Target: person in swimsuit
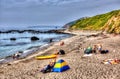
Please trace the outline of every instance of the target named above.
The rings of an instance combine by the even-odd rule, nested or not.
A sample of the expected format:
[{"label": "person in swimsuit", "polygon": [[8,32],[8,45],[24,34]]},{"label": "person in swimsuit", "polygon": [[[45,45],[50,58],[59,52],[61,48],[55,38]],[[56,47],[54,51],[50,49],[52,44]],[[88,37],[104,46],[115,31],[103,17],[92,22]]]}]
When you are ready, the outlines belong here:
[{"label": "person in swimsuit", "polygon": [[102,49],[102,45],[101,44],[97,44],[97,48],[99,53],[101,53]]}]

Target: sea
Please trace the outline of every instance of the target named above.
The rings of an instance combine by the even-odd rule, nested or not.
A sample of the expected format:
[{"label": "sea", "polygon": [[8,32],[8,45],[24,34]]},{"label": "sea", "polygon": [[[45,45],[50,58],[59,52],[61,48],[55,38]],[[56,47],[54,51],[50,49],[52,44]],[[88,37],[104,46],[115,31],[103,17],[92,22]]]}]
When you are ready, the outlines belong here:
[{"label": "sea", "polygon": [[[0,28],[1,33],[0,34],[0,59],[1,59],[0,61],[4,60],[6,58],[11,56],[17,52],[19,51],[23,51],[23,55],[26,56],[29,54],[30,54],[36,51],[42,47],[47,46],[50,44],[50,40],[52,37],[52,41],[55,42],[59,41],[66,38],[70,37],[71,35],[68,34],[56,33],[55,32],[49,33],[45,31],[56,30],[58,30],[65,29],[60,26],[29,26],[27,27],[10,27],[12,28],[8,27],[10,28],[6,27]],[[36,41],[31,41],[31,37],[33,37],[34,36],[38,38],[40,39]],[[17,32],[18,31],[22,31],[25,30],[31,30],[36,32],[33,32],[25,31],[21,33]],[[12,30],[17,30],[16,32],[8,32],[6,31],[10,31]],[[16,40],[10,40],[10,38],[16,38]]]}]

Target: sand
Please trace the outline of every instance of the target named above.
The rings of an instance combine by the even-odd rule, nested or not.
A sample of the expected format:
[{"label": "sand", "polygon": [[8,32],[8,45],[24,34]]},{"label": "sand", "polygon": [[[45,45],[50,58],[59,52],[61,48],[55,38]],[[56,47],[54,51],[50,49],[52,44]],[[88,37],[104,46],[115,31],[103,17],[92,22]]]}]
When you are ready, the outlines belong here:
[{"label": "sand", "polygon": [[[23,59],[18,60],[4,64],[0,65],[0,79],[120,79],[120,74],[119,76],[120,70],[120,64],[110,65],[112,64],[103,64],[102,61],[106,59],[112,59],[116,58],[120,59],[120,35],[116,35],[106,34],[107,33],[101,35],[99,32],[83,31],[74,31],[70,32],[68,31],[64,31],[70,33],[75,34],[75,36],[65,39],[61,40],[64,41],[65,45],[61,46],[59,44],[61,43],[59,42],[51,44],[51,46],[43,50],[39,51],[34,54],[27,57]],[[56,50],[58,50],[61,49],[65,50],[66,54],[64,55],[59,55],[57,59],[57,60],[62,59],[63,59],[67,62],[70,67],[70,69],[66,71],[60,73],[54,72],[52,72],[44,74],[40,72],[41,67],[42,68],[49,63],[52,59],[40,60],[36,60],[34,57],[38,55],[44,55],[48,54],[48,55],[56,52]],[[109,50],[109,53],[105,54],[102,54],[98,53],[88,57],[83,57],[85,48],[90,45],[99,44],[97,43],[101,43],[103,47],[103,49],[108,50]]]}]

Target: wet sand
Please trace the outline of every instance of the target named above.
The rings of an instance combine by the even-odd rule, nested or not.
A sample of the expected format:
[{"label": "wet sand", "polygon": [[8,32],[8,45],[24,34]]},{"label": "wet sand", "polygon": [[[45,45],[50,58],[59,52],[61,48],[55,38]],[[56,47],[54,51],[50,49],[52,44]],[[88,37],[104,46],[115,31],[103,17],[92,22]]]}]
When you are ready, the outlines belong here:
[{"label": "wet sand", "polygon": [[[31,55],[23,59],[18,60],[13,62],[8,62],[10,63],[0,65],[0,79],[120,79],[120,74],[119,76],[120,70],[120,64],[113,65],[107,64],[103,64],[102,61],[106,59],[109,59],[116,58],[120,59],[120,35],[112,35],[104,33],[106,34],[102,35],[104,34],[97,34],[100,32],[93,32],[89,31],[85,32],[81,31],[73,31],[69,33],[76,34],[75,36],[62,40],[65,44],[62,46],[60,46],[60,42],[55,43],[53,44],[49,47],[40,51],[36,52],[36,54]],[[61,49],[65,50],[66,55],[59,55],[57,59],[57,60],[62,59],[63,59],[67,62],[70,67],[70,69],[66,71],[60,73],[52,72],[44,74],[40,72],[41,67],[42,68],[49,63],[52,59],[41,60],[37,60],[36,61],[35,56],[40,55],[48,55],[54,53],[56,53],[56,50],[58,50]],[[90,45],[99,44],[97,43],[101,43],[103,47],[103,49],[108,50],[109,50],[109,53],[105,54],[101,54],[99,53],[91,55],[93,56],[87,57],[83,57],[85,48]],[[67,30],[66,32],[68,32]]]}]

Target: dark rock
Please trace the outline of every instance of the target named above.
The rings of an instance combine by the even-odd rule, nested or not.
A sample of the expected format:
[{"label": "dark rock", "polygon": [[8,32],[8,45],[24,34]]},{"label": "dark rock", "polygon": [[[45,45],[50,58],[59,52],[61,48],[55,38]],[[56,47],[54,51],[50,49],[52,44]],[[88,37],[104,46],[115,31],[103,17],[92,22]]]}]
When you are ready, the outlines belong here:
[{"label": "dark rock", "polygon": [[15,38],[10,38],[11,41],[15,41],[17,39]]},{"label": "dark rock", "polygon": [[12,64],[8,63],[7,65],[10,66]]},{"label": "dark rock", "polygon": [[32,38],[31,36],[31,41],[35,41],[39,40],[39,38],[34,36]]}]

